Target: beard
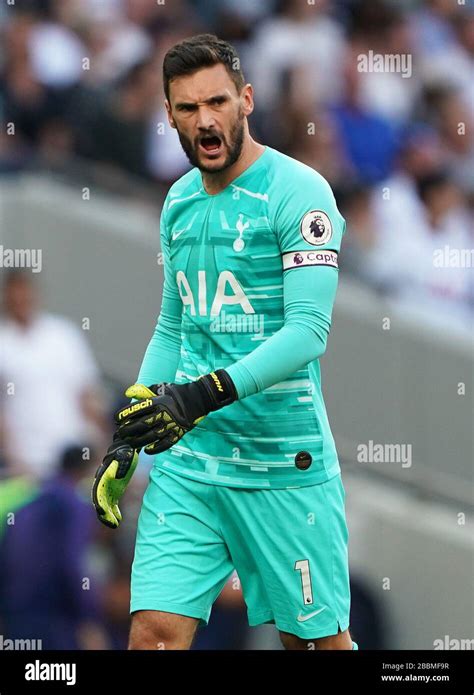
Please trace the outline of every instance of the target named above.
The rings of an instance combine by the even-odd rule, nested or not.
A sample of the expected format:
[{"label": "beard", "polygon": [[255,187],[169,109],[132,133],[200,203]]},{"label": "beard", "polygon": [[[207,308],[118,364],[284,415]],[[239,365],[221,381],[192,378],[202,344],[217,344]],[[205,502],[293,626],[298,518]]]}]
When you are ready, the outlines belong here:
[{"label": "beard", "polygon": [[182,147],[191,165],[198,168],[205,173],[216,173],[221,172],[234,164],[238,159],[241,153],[245,134],[244,125],[244,117],[239,109],[239,113],[231,128],[228,143],[223,135],[216,132],[211,131],[201,134],[211,136],[215,135],[219,137],[223,145],[227,150],[227,155],[223,164],[217,168],[203,165],[199,159],[198,146],[195,146],[189,138],[177,129],[179,139]]}]

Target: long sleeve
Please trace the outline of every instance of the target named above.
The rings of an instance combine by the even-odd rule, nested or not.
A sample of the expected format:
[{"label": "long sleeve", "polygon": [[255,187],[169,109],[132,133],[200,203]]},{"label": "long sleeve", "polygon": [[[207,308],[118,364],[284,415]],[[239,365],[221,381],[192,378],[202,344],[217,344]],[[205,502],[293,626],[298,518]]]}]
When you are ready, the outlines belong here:
[{"label": "long sleeve", "polygon": [[161,247],[164,261],[164,280],[161,307],[154,332],[146,350],[138,376],[137,382],[149,385],[166,381],[170,382],[174,381],[180,357],[182,304],[178,289],[171,272],[169,245],[163,210],[161,217],[160,230]]},{"label": "long sleeve", "polygon": [[335,268],[325,267],[306,267],[287,271],[284,275],[284,297],[285,317],[284,326],[258,347],[226,370],[233,380],[240,398],[244,398],[269,387],[287,378],[310,362],[318,358],[324,353],[331,323],[331,315],[337,288],[338,272]]},{"label": "long sleeve", "polygon": [[305,167],[288,184],[285,194],[278,199],[278,205],[270,213],[282,257],[283,277],[284,325],[272,336],[250,353],[226,369],[233,380],[240,399],[254,394],[288,378],[297,371],[323,354],[326,348],[338,279],[338,255],[345,230],[345,221],[338,209],[330,186],[319,174]]}]

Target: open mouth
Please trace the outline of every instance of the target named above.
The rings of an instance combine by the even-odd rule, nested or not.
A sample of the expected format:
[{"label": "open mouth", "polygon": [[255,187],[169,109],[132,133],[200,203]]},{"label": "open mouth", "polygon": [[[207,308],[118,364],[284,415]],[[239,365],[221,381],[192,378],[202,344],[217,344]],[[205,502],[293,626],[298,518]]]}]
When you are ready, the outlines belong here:
[{"label": "open mouth", "polygon": [[217,136],[204,136],[200,139],[199,144],[200,148],[208,155],[216,155],[220,154],[222,147],[222,143],[221,139]]}]

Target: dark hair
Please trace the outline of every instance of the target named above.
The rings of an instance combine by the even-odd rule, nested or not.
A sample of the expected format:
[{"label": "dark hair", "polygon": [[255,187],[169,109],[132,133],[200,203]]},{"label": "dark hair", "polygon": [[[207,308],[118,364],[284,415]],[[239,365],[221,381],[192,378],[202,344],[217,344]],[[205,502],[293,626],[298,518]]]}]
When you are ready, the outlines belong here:
[{"label": "dark hair", "polygon": [[245,84],[244,76],[240,67],[240,61],[237,52],[233,46],[212,34],[200,34],[184,40],[175,45],[166,53],[163,63],[163,84],[166,97],[169,101],[169,84],[175,78],[193,73],[203,68],[219,64],[223,64],[232,79],[239,93]]},{"label": "dark hair", "polygon": [[[61,472],[68,473],[73,473],[83,471],[86,466],[88,461],[85,461],[83,455],[83,447],[77,445],[69,445],[61,452],[59,463],[59,468]],[[94,454],[93,450],[88,446],[84,447],[85,448],[89,449],[89,456],[92,458]]]},{"label": "dark hair", "polygon": [[418,194],[421,200],[426,203],[429,196],[435,190],[451,183],[451,179],[447,171],[443,169],[439,169],[429,173],[417,180],[416,185]]}]

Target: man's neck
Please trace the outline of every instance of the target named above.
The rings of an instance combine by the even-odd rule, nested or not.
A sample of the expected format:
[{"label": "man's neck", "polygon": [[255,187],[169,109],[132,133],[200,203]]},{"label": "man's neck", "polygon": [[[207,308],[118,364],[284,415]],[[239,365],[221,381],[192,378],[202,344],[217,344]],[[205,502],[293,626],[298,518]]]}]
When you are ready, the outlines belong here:
[{"label": "man's neck", "polygon": [[244,141],[240,156],[234,164],[225,170],[216,173],[202,172],[202,177],[204,188],[209,195],[215,195],[225,188],[235,179],[254,163],[264,152],[266,146],[257,143],[249,135]]}]

